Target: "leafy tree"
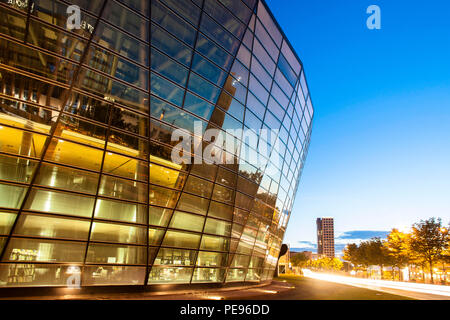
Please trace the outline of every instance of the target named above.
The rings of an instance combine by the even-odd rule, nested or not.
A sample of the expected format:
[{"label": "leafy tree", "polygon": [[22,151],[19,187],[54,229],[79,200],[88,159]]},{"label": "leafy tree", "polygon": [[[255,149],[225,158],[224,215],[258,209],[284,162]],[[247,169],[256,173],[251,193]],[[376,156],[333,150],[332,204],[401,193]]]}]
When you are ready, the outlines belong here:
[{"label": "leafy tree", "polygon": [[422,220],[418,223],[415,223],[412,228],[412,233],[410,241],[410,245],[413,252],[420,256],[424,263],[428,264],[430,270],[431,282],[434,283],[433,274],[433,267],[435,264],[442,256],[448,246],[448,233],[443,232],[441,221],[441,219],[431,218],[427,220]]},{"label": "leafy tree", "polygon": [[[409,263],[411,259],[411,254],[409,246],[409,235],[398,230],[394,228],[387,237],[387,241],[384,244],[387,250],[388,255],[390,256],[393,269],[393,279],[394,277],[394,268],[396,267],[400,270],[401,268]],[[399,276],[400,278],[400,271]]]},{"label": "leafy tree", "polygon": [[295,266],[300,267],[304,267],[308,261],[309,260],[307,256],[302,252],[298,253],[292,253],[292,255],[290,259],[292,264]]},{"label": "leafy tree", "polygon": [[344,250],[344,254],[343,259],[352,263],[353,265],[358,266],[364,263],[361,262],[360,251],[358,245],[354,243],[351,243],[346,246]]}]

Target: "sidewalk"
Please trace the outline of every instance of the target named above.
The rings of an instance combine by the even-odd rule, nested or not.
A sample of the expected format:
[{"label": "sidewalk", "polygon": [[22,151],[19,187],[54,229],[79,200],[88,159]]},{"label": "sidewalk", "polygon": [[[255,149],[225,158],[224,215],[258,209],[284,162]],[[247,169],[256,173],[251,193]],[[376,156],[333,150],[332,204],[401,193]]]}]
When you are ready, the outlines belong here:
[{"label": "sidewalk", "polygon": [[201,290],[188,290],[173,292],[148,292],[126,293],[115,293],[87,294],[55,296],[40,296],[18,297],[4,298],[1,300],[228,300],[249,298],[255,296],[268,295],[269,300],[271,295],[285,292],[294,288],[291,284],[281,281],[274,281],[270,284],[252,286],[215,289],[209,291]]}]

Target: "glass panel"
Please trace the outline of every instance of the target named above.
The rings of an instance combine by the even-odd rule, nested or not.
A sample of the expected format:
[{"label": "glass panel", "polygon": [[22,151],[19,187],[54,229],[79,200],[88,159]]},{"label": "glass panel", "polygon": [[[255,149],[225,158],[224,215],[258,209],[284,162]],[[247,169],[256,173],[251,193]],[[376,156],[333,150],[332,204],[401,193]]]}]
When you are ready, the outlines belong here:
[{"label": "glass panel", "polygon": [[226,251],[228,252],[229,250],[230,240],[227,238],[218,237],[206,235],[203,235],[200,248],[206,250]]},{"label": "glass panel", "polygon": [[146,184],[140,183],[135,181],[127,180],[109,176],[103,175],[100,185],[99,191],[99,195],[111,197],[119,199],[135,201],[140,202],[147,202],[147,196],[148,188]]},{"label": "glass panel", "polygon": [[160,245],[162,238],[164,235],[164,230],[162,229],[157,229],[149,228],[148,232],[149,238],[149,244],[152,245]]},{"label": "glass panel", "polygon": [[162,54],[152,48],[151,53],[151,66],[153,70],[157,72],[182,86],[185,86],[188,72],[186,68]]},{"label": "glass panel", "polygon": [[14,186],[12,185],[0,184],[0,195],[1,193],[0,202],[0,207],[16,209],[18,209],[21,205],[27,189],[26,187]]},{"label": "glass panel", "polygon": [[[12,263],[10,264],[4,264],[0,265],[0,286],[14,287],[45,286],[66,286],[71,282],[68,282],[69,277],[81,273],[81,266],[72,265],[38,264]],[[25,260],[30,257],[34,257],[31,254],[27,255],[23,252],[22,256],[24,261]]]},{"label": "glass panel", "polygon": [[281,46],[282,39],[283,39],[281,34],[273,20],[270,16],[270,15],[267,11],[264,4],[260,1],[258,5],[257,11],[258,17],[261,21],[278,46]]},{"label": "glass panel", "polygon": [[231,223],[210,218],[208,218],[206,222],[205,228],[204,232],[207,233],[215,234],[225,236],[230,236],[231,234]]},{"label": "glass panel", "polygon": [[172,214],[172,210],[169,210],[164,208],[150,207],[149,210],[149,224],[159,226],[166,227],[169,221]]},{"label": "glass panel", "polygon": [[243,268],[247,268],[249,264],[250,258],[250,256],[235,254],[232,262],[231,267]]},{"label": "glass panel", "polygon": [[196,50],[201,53],[219,66],[226,70],[228,70],[231,64],[232,60],[232,56],[205,37],[199,33],[197,43]]},{"label": "glass panel", "polygon": [[172,208],[174,207],[177,201],[178,197],[180,193],[172,190],[158,187],[154,186],[150,186],[150,204],[163,207]]},{"label": "glass panel", "polygon": [[0,212],[0,234],[7,235],[9,234],[12,226],[16,218],[17,213],[3,212],[4,211]]},{"label": "glass panel", "polygon": [[88,250],[87,257],[87,263],[116,264],[146,264],[146,247],[136,246],[117,245],[107,244],[108,245],[91,243]]},{"label": "glass panel", "polygon": [[35,184],[62,189],[66,189],[70,191],[90,193],[95,194],[97,189],[98,179],[98,174],[80,170],[43,163],[36,178]]},{"label": "glass panel", "polygon": [[108,223],[104,223],[94,222],[92,226],[91,237],[91,241],[100,241],[113,242],[135,244],[146,244],[146,229],[142,227],[133,226],[116,224]]},{"label": "glass panel", "polygon": [[83,284],[86,285],[131,285],[142,285],[145,280],[145,267],[123,266],[88,266],[84,268]]},{"label": "glass panel", "polygon": [[35,169],[38,163],[35,161],[14,157],[4,155],[0,155],[0,179],[21,182],[25,183],[29,183]]},{"label": "glass panel", "polygon": [[192,281],[193,283],[197,282],[201,283],[205,282],[210,283],[222,282],[225,274],[225,269],[211,268],[196,268],[193,275]]},{"label": "glass panel", "polygon": [[215,103],[220,93],[220,89],[205,80],[195,74],[191,74],[190,77],[189,82],[188,89],[208,100],[212,102],[213,103]]},{"label": "glass panel", "polygon": [[191,250],[172,249],[168,248],[161,248],[158,253],[157,257],[154,261],[154,265],[170,265],[189,266],[193,265],[195,260],[196,252]]},{"label": "glass panel", "polygon": [[81,168],[89,169],[99,171],[101,164],[103,151],[97,149],[91,148],[70,142],[59,139],[53,139],[49,146],[45,155],[45,160],[47,160],[70,165],[75,166]]},{"label": "glass panel", "polygon": [[190,175],[186,183],[184,190],[185,191],[201,196],[206,198],[210,197],[212,191],[213,185],[212,183],[202,179],[196,177],[192,175]]},{"label": "glass panel", "polygon": [[181,197],[177,206],[177,209],[184,210],[182,211],[187,211],[205,215],[208,207],[209,201],[210,200],[183,193]]},{"label": "glass panel", "polygon": [[147,210],[145,205],[142,205],[110,200],[102,199],[98,199],[96,204],[94,217],[97,218],[109,220],[115,220],[127,222],[138,223],[146,223]]},{"label": "glass panel", "polygon": [[208,216],[225,219],[228,220],[232,220],[233,212],[233,207],[220,203],[213,201],[212,200],[209,210]]},{"label": "glass panel", "polygon": [[222,86],[225,80],[226,76],[225,72],[224,72],[198,54],[195,54],[192,66],[192,70],[219,86]]},{"label": "glass panel", "polygon": [[169,226],[170,228],[183,229],[191,231],[195,231],[200,232],[202,231],[205,218],[204,217],[191,214],[183,213],[184,212],[175,211]]},{"label": "glass panel", "polygon": [[151,1],[151,16],[152,20],[156,22],[161,26],[170,32],[183,41],[192,46],[194,42],[195,36],[195,30],[187,23],[173,14],[165,7],[156,1]]},{"label": "glass panel", "polygon": [[107,152],[105,158],[103,168],[103,172],[109,174],[116,175],[135,180],[139,180],[146,181],[148,174],[148,163],[143,161],[131,158],[126,157],[115,153]]},{"label": "glass panel", "polygon": [[197,26],[200,15],[200,9],[194,5],[193,4],[190,0],[159,0],[164,3],[170,8],[178,13],[186,19],[190,21],[193,24]]},{"label": "glass panel", "polygon": [[20,235],[53,238],[62,238],[82,240],[87,240],[88,238],[90,223],[89,221],[70,219],[59,218],[34,215],[22,214],[15,229],[14,234]]},{"label": "glass panel", "polygon": [[[43,148],[45,142],[47,137],[43,135],[38,134],[27,131],[20,130],[5,126],[0,126],[0,133],[1,137],[0,144],[0,152],[4,152],[9,153],[39,158],[41,155]],[[6,122],[0,118],[1,123]]]},{"label": "glass panel", "polygon": [[154,266],[151,270],[149,277],[148,284],[165,283],[188,283],[190,282],[193,269],[191,268],[175,267],[177,268],[158,267]]},{"label": "glass panel", "polygon": [[153,24],[152,25],[151,44],[182,64],[189,67],[190,63],[192,54],[192,50],[188,47],[165,31]]},{"label": "glass panel", "polygon": [[223,202],[230,204],[234,204],[234,190],[233,190],[219,185],[215,185],[214,189],[213,198],[215,200]]},{"label": "glass panel", "polygon": [[199,116],[208,120],[211,116],[213,109],[213,105],[198,97],[188,92],[186,94],[184,105],[184,109],[185,109]]},{"label": "glass panel", "polygon": [[184,183],[185,177],[186,175],[176,170],[174,170],[151,163],[150,166],[150,183],[157,184],[166,187],[172,188],[181,189]]},{"label": "glass panel", "polygon": [[86,217],[91,217],[93,212],[94,198],[73,194],[49,191],[37,189],[33,189],[28,198],[24,209],[63,214]]},{"label": "glass panel", "polygon": [[200,236],[199,234],[195,234],[168,230],[164,238],[162,245],[167,246],[173,247],[188,248],[196,249],[198,248],[198,244],[200,240]]},{"label": "glass panel", "polygon": [[153,93],[162,98],[176,105],[181,106],[183,101],[184,91],[183,89],[168,81],[159,76],[152,72],[151,77],[151,89]]},{"label": "glass panel", "polygon": [[244,269],[229,269],[227,275],[226,282],[240,281],[244,281],[246,273],[246,270]]},{"label": "glass panel", "polygon": [[217,267],[226,266],[227,260],[227,254],[223,253],[211,252],[200,251],[198,255],[196,264],[197,266],[212,267]]},{"label": "glass panel", "polygon": [[83,262],[86,245],[85,243],[61,241],[30,239],[24,239],[12,238],[10,241],[8,246],[5,250],[3,261],[21,261],[25,260],[27,261],[50,262]]}]

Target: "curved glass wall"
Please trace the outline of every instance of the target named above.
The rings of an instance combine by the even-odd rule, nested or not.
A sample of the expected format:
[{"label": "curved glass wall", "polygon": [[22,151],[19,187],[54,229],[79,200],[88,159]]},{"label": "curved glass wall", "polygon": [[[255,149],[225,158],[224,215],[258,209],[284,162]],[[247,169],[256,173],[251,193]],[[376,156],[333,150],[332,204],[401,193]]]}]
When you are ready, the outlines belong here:
[{"label": "curved glass wall", "polygon": [[[313,115],[313,109],[302,65],[262,0],[73,0],[36,0],[32,1],[0,0],[0,194],[0,287],[50,286],[145,285],[168,283],[207,283],[258,282],[272,279],[283,237],[308,149]],[[182,155],[194,161],[173,161],[180,141],[173,138],[180,130],[198,144]],[[198,161],[198,152],[211,151],[210,129],[215,129],[228,143],[216,144],[212,154],[218,162]]]}]

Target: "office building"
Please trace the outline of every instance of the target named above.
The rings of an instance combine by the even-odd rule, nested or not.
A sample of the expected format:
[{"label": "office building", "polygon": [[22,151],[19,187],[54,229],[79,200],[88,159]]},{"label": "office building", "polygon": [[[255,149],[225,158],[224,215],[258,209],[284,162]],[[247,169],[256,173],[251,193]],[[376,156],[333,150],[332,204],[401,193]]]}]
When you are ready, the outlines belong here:
[{"label": "office building", "polygon": [[[82,286],[155,286],[163,284],[199,284],[260,283],[272,279],[310,141],[313,109],[302,63],[272,15],[266,3],[260,0],[41,0],[27,1],[9,0],[0,2],[0,184],[0,287],[65,287],[69,283]],[[176,162],[179,129],[194,140],[204,139],[199,148],[206,151],[211,141],[202,136],[207,129],[216,129],[236,143],[234,149],[222,148],[220,155],[234,162]],[[239,130],[257,138],[258,146],[245,148],[247,141]],[[265,160],[255,162],[240,152],[245,149]],[[270,138],[261,134],[262,130],[275,130]],[[263,144],[269,145],[272,152],[262,154]],[[197,160],[195,150],[187,158]]]},{"label": "office building", "polygon": [[334,236],[334,218],[317,218],[316,222],[317,226],[318,250],[318,255],[325,255],[326,257],[333,258],[335,257]]}]

